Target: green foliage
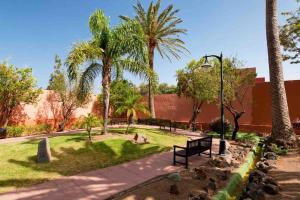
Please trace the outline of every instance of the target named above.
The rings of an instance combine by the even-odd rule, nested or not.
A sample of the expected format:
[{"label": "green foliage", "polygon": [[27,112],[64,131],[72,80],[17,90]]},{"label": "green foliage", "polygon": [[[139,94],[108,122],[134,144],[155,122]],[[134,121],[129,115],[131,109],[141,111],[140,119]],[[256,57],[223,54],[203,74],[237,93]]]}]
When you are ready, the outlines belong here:
[{"label": "green foliage", "polygon": [[[160,12],[160,7],[161,1],[159,0],[155,3],[151,2],[148,8],[144,9],[141,3],[138,1],[134,8],[136,14],[135,18],[140,24],[142,28],[144,34],[148,50],[152,48],[156,48],[159,53],[162,57],[166,57],[171,60],[170,55],[177,59],[181,58],[179,54],[185,52],[189,51],[184,47],[184,43],[179,37],[180,34],[186,34],[187,30],[176,27],[184,21],[175,15],[180,11],[178,9],[174,10],[173,5],[168,6]],[[129,18],[125,16],[120,17],[128,21]]]},{"label": "green foliage", "polygon": [[218,91],[218,84],[217,79],[215,75],[214,70],[207,70],[202,68],[201,66],[205,61],[202,59],[198,61],[192,60],[185,69],[177,71],[177,92],[178,96],[183,96],[192,98],[194,101],[211,103],[217,99]]},{"label": "green foliage", "polygon": [[8,137],[19,137],[23,135],[24,131],[25,128],[22,126],[7,126],[7,131]]},{"label": "green foliage", "polygon": [[81,96],[78,95],[79,86],[77,81],[75,80],[70,80],[67,75],[66,71],[62,68],[61,69],[62,64],[61,60],[57,54],[55,58],[54,72],[50,75],[49,84],[47,88],[49,90],[53,90],[51,91],[55,92],[50,94],[51,100],[61,103],[59,104],[60,106],[59,110],[60,112],[60,116],[58,116],[53,113],[54,117],[61,118],[62,120],[59,125],[58,131],[63,131],[66,123],[67,123],[74,112],[77,108],[81,107],[86,104],[89,100],[89,95],[85,95]]},{"label": "green foliage", "polygon": [[84,116],[83,122],[82,122],[85,127],[88,130],[86,131],[91,130],[91,128],[97,127],[101,127],[100,119],[98,119],[98,117],[93,114],[89,113],[85,118]]},{"label": "green foliage", "polygon": [[158,89],[157,94],[175,94],[176,92],[176,86],[172,85],[168,85],[167,83],[162,83],[158,85]]},{"label": "green foliage", "polygon": [[[290,60],[291,65],[292,64],[296,64],[300,63],[300,7],[298,7],[296,11],[286,12],[282,14],[287,17],[286,22],[281,28],[280,33],[280,42],[283,47],[284,51],[288,53],[283,56],[284,60]],[[296,2],[300,3],[300,1],[298,0]]]},{"label": "green foliage", "polygon": [[110,101],[113,108],[115,110],[123,104],[126,100],[126,99],[130,98],[130,97],[138,94],[138,91],[134,84],[126,80],[116,80],[111,83],[111,90]]},{"label": "green foliage", "polygon": [[[256,142],[258,143],[260,139],[261,138],[254,133],[250,133],[238,132],[237,134],[236,141],[245,142],[249,142],[253,143]],[[216,132],[212,132],[214,131],[208,133],[209,136],[213,136],[215,138],[219,138],[220,136],[220,134]],[[225,135],[225,139],[231,140],[231,134],[230,132],[226,132]]]},{"label": "green foliage", "polygon": [[35,79],[32,74],[32,68],[17,68],[5,62],[0,63],[0,126],[6,126],[14,108],[23,104],[30,104],[35,103],[38,97],[41,92],[41,90],[37,88]]},{"label": "green foliage", "polygon": [[176,182],[174,183],[179,182],[181,181],[181,177],[179,173],[177,172],[175,173],[173,173],[169,174],[167,178],[173,182]]},{"label": "green foliage", "polygon": [[271,143],[271,147],[270,147],[272,151],[278,155],[286,155],[288,153],[288,149],[281,147],[273,143]]},{"label": "green foliage", "polygon": [[[210,124],[209,125],[211,130],[220,134],[221,132],[221,119],[219,118],[212,120]],[[224,123],[224,132],[226,133],[230,131],[231,129],[231,122],[230,124],[229,120],[225,120]]]},{"label": "green foliage", "polygon": [[122,114],[126,113],[129,122],[131,119],[131,118],[136,120],[137,118],[137,112],[140,112],[145,114],[149,114],[149,113],[146,107],[141,101],[143,97],[141,95],[137,94],[132,94],[132,95],[127,97],[127,98],[122,101],[118,102],[119,107],[114,111],[118,114]]},{"label": "green foliage", "polygon": [[30,135],[39,134],[50,133],[51,131],[51,125],[47,124],[39,124],[35,125],[26,125],[28,126],[23,125],[7,126],[7,129],[8,137],[17,137]]}]

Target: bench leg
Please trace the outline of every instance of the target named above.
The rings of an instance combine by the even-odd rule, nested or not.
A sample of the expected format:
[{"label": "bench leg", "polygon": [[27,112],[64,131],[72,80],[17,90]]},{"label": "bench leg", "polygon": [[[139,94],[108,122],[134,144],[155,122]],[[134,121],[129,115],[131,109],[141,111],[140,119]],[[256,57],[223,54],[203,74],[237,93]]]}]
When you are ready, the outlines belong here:
[{"label": "bench leg", "polygon": [[186,157],[185,160],[185,168],[188,169],[188,157]]},{"label": "bench leg", "polygon": [[212,156],[212,147],[210,147],[210,159]]}]

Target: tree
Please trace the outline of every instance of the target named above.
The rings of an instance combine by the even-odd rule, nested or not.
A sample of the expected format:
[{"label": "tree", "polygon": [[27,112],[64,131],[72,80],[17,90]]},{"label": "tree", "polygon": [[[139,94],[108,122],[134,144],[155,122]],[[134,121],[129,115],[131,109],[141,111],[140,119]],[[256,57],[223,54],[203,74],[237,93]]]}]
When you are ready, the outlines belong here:
[{"label": "tree", "polygon": [[[300,63],[300,7],[298,7],[298,9],[294,12],[286,12],[282,14],[287,17],[286,22],[286,24],[281,27],[280,34],[280,41],[283,48],[287,53],[283,57],[284,60],[290,60],[291,64],[296,64]],[[299,4],[300,0],[297,0]]]},{"label": "tree", "polygon": [[140,95],[138,94],[134,94],[129,96],[128,96],[124,101],[118,102],[119,106],[116,110],[115,112],[118,114],[122,114],[126,113],[127,118],[127,122],[128,124],[126,130],[126,135],[128,132],[129,127],[132,122],[132,120],[136,120],[137,118],[137,113],[140,112],[147,114],[149,113],[148,110],[143,103],[141,103],[142,98],[144,98]]},{"label": "tree", "polygon": [[[189,51],[184,47],[184,43],[179,37],[180,34],[185,34],[187,30],[178,28],[177,27],[181,22],[182,24],[182,20],[175,15],[180,11],[178,9],[174,10],[173,5],[169,5],[169,6],[159,13],[160,5],[161,1],[159,0],[155,5],[152,1],[146,11],[138,0],[137,4],[133,7],[136,13],[135,19],[141,24],[145,37],[148,59],[148,65],[151,71],[155,70],[154,69],[154,50],[156,49],[162,58],[166,57],[170,60],[172,55],[175,59],[180,59],[179,53],[183,53],[185,51]],[[155,113],[153,87],[155,84],[149,78],[148,91],[148,104],[152,119],[155,118]],[[128,17],[122,16],[122,18],[128,20]]]},{"label": "tree", "polygon": [[61,60],[57,54],[55,58],[54,72],[50,75],[49,83],[47,89],[52,91],[54,92],[50,94],[53,98],[51,99],[59,103],[60,107],[60,111],[62,118],[61,122],[59,124],[57,131],[64,131],[65,127],[65,126],[70,119],[72,115],[77,108],[81,107],[86,104],[89,100],[89,95],[83,96],[81,97],[83,98],[77,98],[78,89],[78,84],[76,80],[72,81],[68,78],[66,71],[61,68],[62,64]]},{"label": "tree", "polygon": [[6,62],[0,63],[0,127],[6,127],[11,117],[13,111],[17,106],[21,106],[24,104],[31,104],[36,102],[41,91],[36,85],[36,81],[32,74],[32,68],[20,68],[22,69],[17,68],[11,65]]},{"label": "tree", "polygon": [[172,85],[168,85],[167,83],[162,83],[158,85],[158,89],[156,90],[158,90],[157,94],[172,94],[176,93],[176,86]]},{"label": "tree", "polygon": [[88,133],[89,138],[90,142],[92,140],[91,135],[91,131],[93,127],[101,126],[101,124],[98,118],[94,115],[90,113],[89,112],[88,116],[84,117],[83,122],[84,127],[85,125],[86,130]]},{"label": "tree", "polygon": [[[233,118],[234,122],[234,128],[232,134],[232,139],[234,140],[236,139],[236,135],[239,130],[239,119],[244,115],[245,111],[244,105],[246,96],[249,91],[255,84],[256,72],[245,69],[240,69],[236,67],[241,66],[241,62],[234,58],[230,59],[231,58],[225,58],[223,62],[224,66],[224,106],[231,114]],[[219,65],[218,68],[219,70]]]},{"label": "tree", "polygon": [[177,71],[177,92],[178,96],[182,96],[187,97],[192,99],[193,103],[192,116],[189,121],[189,125],[195,125],[197,117],[201,110],[202,105],[205,103],[210,103],[216,100],[218,95],[218,85],[217,80],[219,79],[215,75],[215,69],[207,70],[200,67],[205,61],[202,59],[198,61],[193,60],[189,63],[185,69]]},{"label": "tree", "polygon": [[280,50],[279,31],[278,21],[277,14],[277,0],[266,0],[266,26],[267,44],[268,50],[269,70],[271,87],[272,101],[272,137],[274,140],[278,139],[282,139],[287,141],[294,142],[295,140],[295,136],[290,120],[288,107],[285,88],[284,84],[282,64],[282,58]]},{"label": "tree", "polygon": [[111,81],[112,71],[121,69],[125,69],[135,73],[136,74],[144,75],[145,74],[149,75],[148,70],[145,66],[144,47],[143,33],[139,24],[133,20],[128,20],[113,28],[110,27],[109,18],[105,16],[101,10],[97,10],[90,16],[89,23],[90,31],[92,35],[92,39],[88,41],[75,44],[68,56],[66,63],[68,67],[69,76],[75,80],[81,70],[78,69],[81,64],[87,63],[89,65],[83,71],[80,76],[79,85],[80,90],[79,91],[80,96],[84,96],[87,92],[91,90],[94,80],[102,72],[102,79],[104,124],[103,133],[107,133],[108,127],[107,127],[109,108],[110,85]]}]

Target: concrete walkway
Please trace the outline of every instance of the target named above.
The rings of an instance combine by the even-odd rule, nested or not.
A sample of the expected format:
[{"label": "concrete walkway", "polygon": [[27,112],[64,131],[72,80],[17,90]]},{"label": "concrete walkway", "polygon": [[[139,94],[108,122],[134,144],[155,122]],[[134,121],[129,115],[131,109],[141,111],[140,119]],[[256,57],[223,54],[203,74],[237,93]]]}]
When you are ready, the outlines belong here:
[{"label": "concrete walkway", "polygon": [[[3,200],[98,200],[105,199],[115,194],[139,184],[157,176],[172,172],[178,171],[184,168],[181,166],[172,167],[172,162],[173,156],[172,152],[166,152],[164,153],[156,154],[145,158],[110,167],[97,170],[68,177],[63,177],[59,179],[47,182],[28,188],[21,189],[6,193],[0,194],[0,199]],[[199,165],[207,161],[208,157],[207,155],[201,155],[201,157],[197,156],[190,157],[190,167]],[[216,149],[217,145],[213,145],[213,149]]]}]

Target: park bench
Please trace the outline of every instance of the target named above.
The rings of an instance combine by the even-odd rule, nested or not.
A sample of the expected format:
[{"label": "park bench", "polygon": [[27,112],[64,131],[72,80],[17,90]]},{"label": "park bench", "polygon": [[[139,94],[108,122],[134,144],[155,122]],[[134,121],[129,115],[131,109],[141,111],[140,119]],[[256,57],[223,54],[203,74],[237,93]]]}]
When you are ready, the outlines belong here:
[{"label": "park bench", "polygon": [[[211,157],[212,140],[212,136],[208,136],[203,138],[189,141],[187,141],[186,147],[182,147],[180,146],[174,145],[173,159],[173,164],[175,167],[176,163],[184,164],[187,169],[188,167],[188,157],[199,154],[198,155],[200,156],[200,154],[208,150],[209,150],[209,156]],[[186,158],[185,159],[185,162],[181,162],[176,160],[176,158],[177,156]],[[181,150],[176,150],[179,149]]]},{"label": "park bench", "polygon": [[111,118],[110,121],[110,125],[121,124],[126,124],[127,123],[127,119],[125,118]]}]

